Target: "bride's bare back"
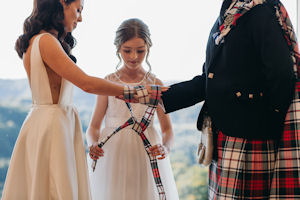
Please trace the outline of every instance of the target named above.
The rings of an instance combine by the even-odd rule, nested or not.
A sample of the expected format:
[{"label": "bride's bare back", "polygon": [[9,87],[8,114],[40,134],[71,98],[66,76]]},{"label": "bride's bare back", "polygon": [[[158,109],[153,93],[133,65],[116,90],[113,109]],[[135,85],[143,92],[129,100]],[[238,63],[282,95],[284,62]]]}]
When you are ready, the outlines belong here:
[{"label": "bride's bare back", "polygon": [[[49,81],[51,92],[53,104],[57,104],[59,100],[60,90],[61,86],[61,82],[62,78],[55,72],[44,62],[46,69]],[[30,84],[31,76],[30,78],[31,65],[30,60],[31,56],[31,52],[32,44],[36,36],[34,36],[30,41],[29,46],[26,52],[23,56],[23,62],[28,78]]]}]

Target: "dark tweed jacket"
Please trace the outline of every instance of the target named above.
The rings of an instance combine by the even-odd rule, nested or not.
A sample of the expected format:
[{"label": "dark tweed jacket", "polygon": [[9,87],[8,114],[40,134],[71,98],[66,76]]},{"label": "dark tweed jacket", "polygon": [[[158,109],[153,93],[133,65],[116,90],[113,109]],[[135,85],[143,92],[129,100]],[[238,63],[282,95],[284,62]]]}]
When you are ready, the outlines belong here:
[{"label": "dark tweed jacket", "polygon": [[[293,71],[293,66],[288,47],[280,26],[277,21],[274,10],[269,4],[263,4],[255,7],[237,20],[237,25],[225,38],[225,43],[218,46],[215,45],[212,35],[217,31],[223,19],[219,17],[212,28],[207,45],[205,62],[202,75],[197,76],[190,80],[172,85],[168,91],[163,93],[162,99],[167,113],[191,106],[204,100],[206,109],[202,109],[199,115],[197,126],[201,130],[201,118],[204,111],[209,113],[215,127],[226,135],[251,139],[277,139],[282,131],[286,113],[294,92],[295,78]],[[223,16],[224,10],[230,5],[225,0],[219,16]]]}]

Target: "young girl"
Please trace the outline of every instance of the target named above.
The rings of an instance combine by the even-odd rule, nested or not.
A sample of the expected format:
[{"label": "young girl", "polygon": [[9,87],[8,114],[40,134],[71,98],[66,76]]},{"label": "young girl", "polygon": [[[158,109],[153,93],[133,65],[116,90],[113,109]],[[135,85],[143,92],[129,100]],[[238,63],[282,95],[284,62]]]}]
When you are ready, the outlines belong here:
[{"label": "young girl", "polygon": [[[92,199],[115,200],[154,200],[159,198],[156,186],[154,180],[150,163],[141,138],[130,126],[122,130],[112,137],[101,149],[97,146],[98,142],[113,132],[117,127],[121,125],[130,118],[130,113],[124,102],[113,97],[102,96],[98,95],[97,101],[90,125],[87,131],[87,140],[90,147],[90,154],[89,165],[91,165],[92,160],[100,158],[94,173],[90,167],[90,176],[92,195]],[[149,49],[152,45],[148,28],[140,19],[130,19],[123,22],[118,29],[116,33],[115,44],[117,48],[117,55],[120,60],[119,66],[122,60],[124,65],[114,73],[108,75],[106,79],[122,84],[126,84],[134,86],[142,84],[147,85],[162,85],[162,82],[158,79],[150,72],[151,68],[148,61]],[[157,107],[157,115],[161,126],[162,137],[154,130],[153,120],[144,133],[152,145],[151,154],[159,157],[158,165],[162,181],[166,194],[166,198],[172,200],[178,199],[178,195],[169,159],[167,155],[170,151],[174,138],[169,116],[163,113],[162,109]],[[140,121],[147,106],[139,104],[132,104],[134,114]],[[150,71],[145,70],[142,65],[145,57]],[[105,116],[105,127],[100,131],[102,122]]]}]

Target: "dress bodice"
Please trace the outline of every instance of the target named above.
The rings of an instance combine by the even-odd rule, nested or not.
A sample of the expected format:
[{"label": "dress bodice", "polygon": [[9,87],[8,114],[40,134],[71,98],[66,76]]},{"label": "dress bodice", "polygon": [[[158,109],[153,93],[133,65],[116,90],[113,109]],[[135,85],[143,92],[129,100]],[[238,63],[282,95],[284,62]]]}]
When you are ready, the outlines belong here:
[{"label": "dress bodice", "polygon": [[[130,113],[124,101],[118,99],[114,97],[108,97],[108,106],[106,111],[105,126],[108,127],[115,127],[119,126],[126,121],[131,117]],[[106,77],[106,79],[123,84],[132,85],[132,86],[141,85],[154,85],[156,80],[155,75],[151,74],[151,73],[140,82],[136,83],[126,83],[120,80],[114,72]],[[133,113],[139,122],[142,118],[147,107],[148,106],[136,103],[131,103],[131,106],[133,110]],[[153,120],[151,120],[150,126],[154,125],[153,124]]]},{"label": "dress bodice", "polygon": [[[31,87],[33,104],[44,105],[54,104],[53,103],[52,97],[49,80],[45,65],[42,59],[40,52],[39,45],[40,37],[45,34],[49,34],[47,33],[42,33],[37,36],[34,40],[32,45],[30,63],[31,63],[30,78],[30,83]],[[61,81],[60,95],[59,97],[58,104],[63,105],[69,105],[73,104],[73,84],[66,80],[62,78]]]}]

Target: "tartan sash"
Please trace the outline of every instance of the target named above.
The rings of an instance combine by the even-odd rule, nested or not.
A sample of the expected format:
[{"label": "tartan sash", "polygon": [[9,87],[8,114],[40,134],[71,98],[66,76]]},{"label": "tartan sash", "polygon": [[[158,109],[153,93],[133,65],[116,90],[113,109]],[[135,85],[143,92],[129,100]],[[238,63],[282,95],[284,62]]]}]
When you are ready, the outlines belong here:
[{"label": "tartan sash", "polygon": [[232,3],[224,17],[224,23],[219,27],[219,31],[213,35],[216,45],[218,45],[225,42],[224,37],[229,33],[233,26],[236,26],[236,20],[258,4],[269,3],[275,8],[277,20],[282,29],[283,34],[289,47],[290,53],[293,63],[293,69],[296,77],[295,94],[287,112],[284,124],[284,130],[281,136],[278,147],[277,152],[275,165],[270,194],[270,199],[279,199],[300,198],[300,122],[300,55],[296,36],[291,21],[285,8],[279,0],[239,0]]},{"label": "tartan sash", "polygon": [[[149,104],[141,121],[134,120],[134,124],[133,124],[132,128],[141,138],[143,142],[146,151],[149,158],[155,183],[157,188],[160,200],[166,200],[166,197],[163,185],[161,181],[161,179],[159,171],[157,162],[157,158],[152,156],[149,149],[153,146],[152,145],[144,134],[144,132],[150,123],[152,118],[153,117],[157,107],[159,100],[161,92],[161,88],[159,86],[153,85],[152,87],[151,85],[152,92],[149,98],[148,93],[144,95],[147,91],[143,86],[136,86],[135,89],[137,90],[138,95],[143,98],[142,102],[148,102]],[[126,104],[130,112],[131,116],[131,118],[135,119],[130,103],[126,102]],[[140,91],[143,90],[143,92],[139,93],[138,91]]]},{"label": "tartan sash", "polygon": [[[149,104],[140,122],[138,122],[134,115],[131,107],[130,102],[133,102],[133,94],[134,90],[128,86],[124,86],[124,99],[127,106],[130,112],[131,116],[125,123],[114,130],[114,132],[109,135],[105,138],[98,144],[99,148],[102,148],[107,141],[120,130],[130,125],[133,125],[132,128],[141,138],[143,142],[146,152],[149,158],[153,176],[158,192],[160,200],[166,200],[166,197],[163,185],[161,179],[158,167],[157,158],[152,156],[149,149],[149,148],[153,147],[145,135],[144,132],[149,125],[153,117],[157,107],[161,94],[161,90],[160,86],[155,85],[151,86],[152,92],[150,96],[144,86],[137,86],[133,88],[136,89],[137,93],[140,98],[140,103]],[[92,166],[94,172],[98,160],[94,160]]]}]

